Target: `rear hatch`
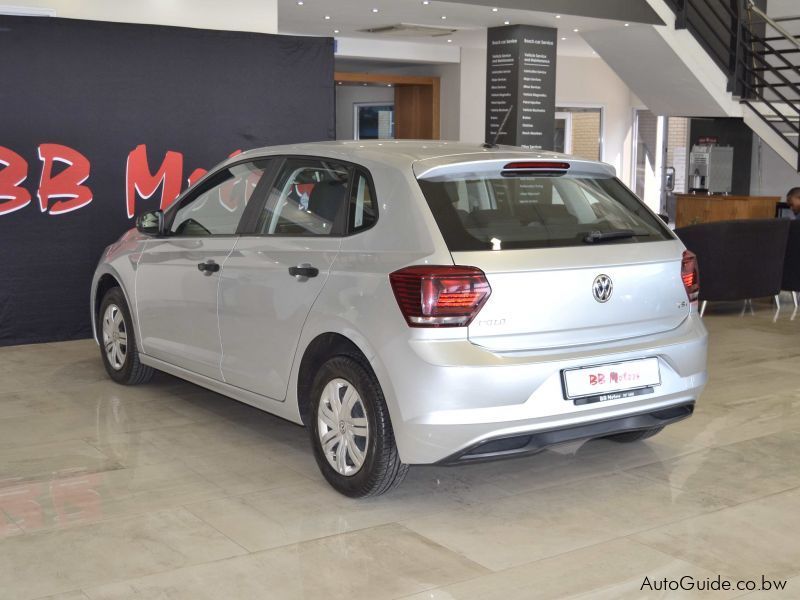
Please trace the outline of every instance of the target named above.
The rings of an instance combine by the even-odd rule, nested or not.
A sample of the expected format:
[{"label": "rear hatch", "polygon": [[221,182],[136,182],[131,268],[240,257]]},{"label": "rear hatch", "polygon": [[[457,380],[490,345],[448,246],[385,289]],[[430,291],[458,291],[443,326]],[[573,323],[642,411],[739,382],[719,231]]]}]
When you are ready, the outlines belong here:
[{"label": "rear hatch", "polygon": [[492,294],[467,328],[470,341],[495,351],[519,351],[578,346],[649,335],[674,329],[687,317],[690,307],[681,274],[682,246],[656,217],[601,164],[567,160],[521,160],[517,158],[476,161],[435,166],[418,163],[414,167],[422,190],[456,264],[477,267],[486,274]]}]

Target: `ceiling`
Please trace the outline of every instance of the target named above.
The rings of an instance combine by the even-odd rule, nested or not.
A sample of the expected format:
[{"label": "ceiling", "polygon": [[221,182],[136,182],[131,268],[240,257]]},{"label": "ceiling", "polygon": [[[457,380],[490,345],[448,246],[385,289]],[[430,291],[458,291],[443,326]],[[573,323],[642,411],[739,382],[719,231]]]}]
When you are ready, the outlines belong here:
[{"label": "ceiling", "polygon": [[[501,7],[448,1],[431,0],[426,4],[421,0],[279,0],[278,25],[280,33],[292,34],[408,41],[472,47],[486,47],[486,27],[502,26],[506,23],[556,27],[559,31],[558,53],[562,55],[581,56],[593,56],[593,51],[581,36],[581,32],[614,27],[624,31],[623,21]],[[400,37],[396,35],[368,33],[363,29],[395,25],[403,23],[444,28],[441,37],[421,36]],[[556,0],[573,6],[578,1],[590,4],[598,0]],[[522,4],[538,4],[543,0],[525,0]],[[455,29],[455,33],[447,34],[447,29]],[[629,3],[639,0],[624,0]],[[636,25],[631,19],[631,28]],[[504,0],[508,3],[517,0]]]}]

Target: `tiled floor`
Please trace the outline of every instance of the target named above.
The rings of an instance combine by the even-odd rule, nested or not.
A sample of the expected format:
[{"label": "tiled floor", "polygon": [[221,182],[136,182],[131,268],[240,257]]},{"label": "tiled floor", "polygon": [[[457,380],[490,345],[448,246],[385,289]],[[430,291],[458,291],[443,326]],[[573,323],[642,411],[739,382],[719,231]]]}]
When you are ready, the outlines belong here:
[{"label": "tiled floor", "polygon": [[602,440],[559,448],[530,458],[454,468],[415,468],[394,494],[359,502],[335,494],[320,478],[301,428],[164,374],[145,386],[126,389],[107,380],[93,341],[0,348],[0,598],[223,600],[289,598],[363,599],[400,598],[429,599],[632,598],[664,596],[641,590],[644,579],[713,578],[790,580],[784,593],[696,592],[689,597],[799,598],[800,584],[800,316],[785,308],[777,317],[765,303],[752,314],[712,307],[705,318],[711,332],[710,383],[693,417],[644,442],[622,446]]}]

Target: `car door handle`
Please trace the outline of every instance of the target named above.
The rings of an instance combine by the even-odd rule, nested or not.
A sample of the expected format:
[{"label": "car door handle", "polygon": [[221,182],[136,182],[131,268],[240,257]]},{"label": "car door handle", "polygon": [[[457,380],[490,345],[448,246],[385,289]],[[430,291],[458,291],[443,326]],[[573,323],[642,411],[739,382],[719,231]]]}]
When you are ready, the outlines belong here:
[{"label": "car door handle", "polygon": [[199,271],[204,273],[206,275],[210,275],[220,270],[220,265],[212,260],[211,261],[198,263],[197,267]]},{"label": "car door handle", "polygon": [[289,275],[299,278],[305,278],[316,277],[319,273],[319,269],[308,264],[301,264],[303,265],[293,266],[288,268]]}]

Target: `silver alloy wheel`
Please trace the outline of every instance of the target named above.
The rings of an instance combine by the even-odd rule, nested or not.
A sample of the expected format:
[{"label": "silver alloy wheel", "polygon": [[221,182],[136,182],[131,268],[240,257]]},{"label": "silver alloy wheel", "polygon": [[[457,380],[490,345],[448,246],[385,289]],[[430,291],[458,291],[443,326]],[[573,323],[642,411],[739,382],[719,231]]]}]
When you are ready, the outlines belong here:
[{"label": "silver alloy wheel", "polygon": [[114,370],[121,370],[124,366],[127,354],[127,333],[125,325],[125,321],[120,307],[115,304],[109,304],[106,309],[103,316],[102,326],[103,344],[108,361]]},{"label": "silver alloy wheel", "polygon": [[318,411],[318,435],[322,450],[329,464],[340,474],[348,477],[356,474],[362,467],[366,457],[369,440],[369,430],[365,407],[357,389],[349,382],[339,377],[328,382],[321,394]]}]

